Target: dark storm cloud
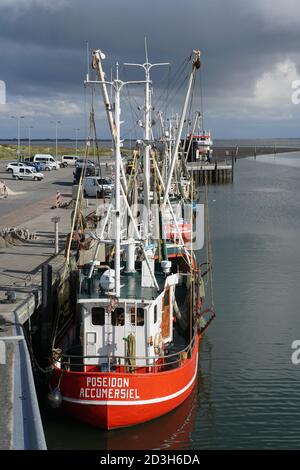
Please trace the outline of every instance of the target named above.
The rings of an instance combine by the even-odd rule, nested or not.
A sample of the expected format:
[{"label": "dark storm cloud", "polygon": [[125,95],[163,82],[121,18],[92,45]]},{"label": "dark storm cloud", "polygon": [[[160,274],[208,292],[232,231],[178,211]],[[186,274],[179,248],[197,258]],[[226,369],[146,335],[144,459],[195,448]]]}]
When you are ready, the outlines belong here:
[{"label": "dark storm cloud", "polygon": [[[144,36],[148,38],[150,61],[170,61],[174,69],[188,56],[193,48],[201,48],[202,54],[204,92],[207,106],[216,106],[216,101],[220,98],[222,107],[228,105],[233,96],[246,97],[252,93],[256,81],[277,63],[289,58],[297,65],[300,61],[298,53],[300,30],[289,23],[293,20],[293,12],[281,22],[260,6],[267,0],[257,0],[250,3],[242,0],[154,0],[150,2],[145,0],[92,0],[86,1],[72,0],[56,1],[53,7],[50,2],[39,0],[0,0],[0,38],[1,78],[7,82],[10,99],[15,96],[52,97],[64,93],[73,97],[80,95],[86,70],[85,44],[88,40],[91,49],[100,47],[107,55],[106,72],[117,59],[121,64],[125,61],[144,62]],[[296,2],[290,0],[286,2],[275,0],[269,6],[290,6],[300,12]],[[156,72],[155,77],[163,76],[163,72]]]}]

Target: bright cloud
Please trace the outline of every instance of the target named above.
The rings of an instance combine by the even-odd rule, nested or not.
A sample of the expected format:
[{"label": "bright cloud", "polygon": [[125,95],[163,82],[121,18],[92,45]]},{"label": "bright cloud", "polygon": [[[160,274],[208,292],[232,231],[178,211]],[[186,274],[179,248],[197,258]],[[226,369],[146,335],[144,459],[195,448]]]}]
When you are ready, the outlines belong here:
[{"label": "bright cloud", "polygon": [[58,97],[57,99],[24,98],[20,98],[14,102],[8,103],[0,107],[0,118],[7,119],[7,115],[23,115],[29,118],[40,118],[44,117],[51,118],[57,115],[66,117],[70,117],[82,115],[82,107],[78,104],[69,100]]},{"label": "bright cloud", "polygon": [[294,62],[290,58],[277,63],[269,70],[265,72],[257,79],[252,88],[246,89],[242,89],[238,94],[236,90],[232,90],[232,95],[228,101],[228,96],[221,98],[208,100],[209,116],[212,117],[232,118],[245,120],[250,119],[260,123],[262,120],[277,121],[285,121],[296,118],[300,111],[300,106],[295,106],[291,100],[293,91],[292,84],[295,80],[300,80],[300,75]]},{"label": "bright cloud", "polygon": [[273,108],[277,110],[279,106],[282,107],[291,106],[291,86],[292,82],[300,78],[297,68],[294,62],[288,59],[283,62],[277,63],[271,71],[267,72],[256,82],[254,92],[254,97],[256,105],[265,108]]}]

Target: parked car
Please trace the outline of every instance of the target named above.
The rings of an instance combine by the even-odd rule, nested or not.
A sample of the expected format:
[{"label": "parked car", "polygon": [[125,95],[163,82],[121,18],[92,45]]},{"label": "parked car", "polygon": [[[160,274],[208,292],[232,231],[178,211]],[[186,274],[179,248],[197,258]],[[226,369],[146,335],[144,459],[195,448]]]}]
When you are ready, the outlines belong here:
[{"label": "parked car", "polygon": [[82,167],[86,166],[86,168],[95,168],[95,163],[90,160],[81,159],[77,159],[75,164],[76,168]]},{"label": "parked car", "polygon": [[11,162],[6,165],[6,171],[10,173],[13,173],[14,170],[22,167],[26,167],[27,165],[26,163],[18,162]]},{"label": "parked car", "polygon": [[[35,168],[37,172],[40,172],[42,169],[42,165],[38,163],[36,163],[26,162],[26,166],[28,167]],[[44,168],[43,169],[44,171]]]},{"label": "parked car", "polygon": [[51,165],[48,163],[41,162],[37,162],[33,164],[37,166],[36,167],[37,171],[51,171],[52,169]]},{"label": "parked car", "polygon": [[34,167],[38,172],[43,171],[51,171],[52,169],[51,165],[47,163],[37,162],[35,163],[27,161],[26,164],[27,166]]},{"label": "parked car", "polygon": [[78,159],[78,156],[72,155],[62,155],[62,159],[61,157],[62,163],[63,163],[67,166],[69,165],[74,167]]},{"label": "parked car", "polygon": [[28,166],[24,166],[24,167],[15,168],[13,171],[13,178],[18,179],[38,180],[42,180],[45,176],[41,173],[36,171],[36,169],[32,167]]},{"label": "parked car", "polygon": [[34,163],[45,163],[50,169],[54,169],[56,170],[60,168],[60,167],[59,163],[55,160],[53,156],[49,154],[35,154],[32,161]]},{"label": "parked car", "polygon": [[83,192],[85,197],[97,197],[95,196],[102,197],[107,196],[112,194],[112,193],[114,186],[113,181],[108,178],[102,178],[94,176],[89,176],[84,178],[83,185]]}]

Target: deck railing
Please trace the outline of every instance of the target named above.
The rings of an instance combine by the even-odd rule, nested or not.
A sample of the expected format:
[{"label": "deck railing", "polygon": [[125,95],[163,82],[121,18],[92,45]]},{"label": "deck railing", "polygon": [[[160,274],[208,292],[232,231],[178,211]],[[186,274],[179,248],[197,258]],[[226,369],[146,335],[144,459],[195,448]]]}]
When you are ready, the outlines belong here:
[{"label": "deck railing", "polygon": [[[53,365],[63,370],[72,371],[84,371],[88,367],[98,367],[101,372],[110,372],[121,373],[128,372],[132,373],[137,372],[144,368],[146,372],[160,372],[181,367],[184,361],[191,357],[193,351],[196,343],[197,333],[195,329],[193,337],[189,344],[183,349],[174,353],[152,356],[118,356],[114,355],[110,356],[104,355],[80,355],[58,354],[56,349],[53,358]],[[95,359],[95,362],[85,364],[85,359]],[[136,361],[142,362],[137,366]]]}]

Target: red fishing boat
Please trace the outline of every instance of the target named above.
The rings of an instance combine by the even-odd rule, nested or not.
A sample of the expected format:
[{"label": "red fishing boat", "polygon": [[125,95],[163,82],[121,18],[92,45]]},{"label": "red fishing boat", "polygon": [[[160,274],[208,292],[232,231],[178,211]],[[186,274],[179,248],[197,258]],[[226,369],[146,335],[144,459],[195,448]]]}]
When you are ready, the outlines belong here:
[{"label": "red fishing boat", "polygon": [[[93,61],[103,93],[104,102],[115,147],[115,178],[114,197],[98,228],[94,230],[87,230],[75,238],[73,232],[69,238],[80,240],[79,250],[76,257],[79,274],[79,282],[76,321],[66,334],[57,336],[52,360],[53,372],[51,380],[52,396],[62,400],[63,407],[66,412],[89,424],[106,429],[111,429],[135,425],[162,416],[183,403],[193,390],[197,375],[199,340],[214,316],[213,309],[204,309],[204,289],[203,274],[196,260],[192,246],[185,245],[183,228],[187,226],[191,232],[193,224],[192,217],[189,223],[177,218],[175,209],[186,203],[179,194],[172,201],[169,195],[169,189],[172,183],[184,118],[194,76],[200,64],[200,51],[195,51],[184,109],[172,151],[169,173],[163,178],[160,172],[160,157],[149,144],[148,135],[151,122],[149,118],[150,82],[149,71],[152,65],[147,62],[142,66],[146,69],[145,92],[145,141],[140,169],[136,177],[126,181],[120,150],[120,91],[125,84],[117,78],[112,83],[115,93],[115,107],[110,105],[102,68],[103,53],[94,50]],[[136,202],[145,204],[143,210],[135,212]],[[164,225],[164,215],[167,210],[169,217],[169,228]],[[159,234],[155,237],[154,230],[157,226]],[[75,219],[78,204],[73,212]],[[70,240],[67,259],[70,255]]]},{"label": "red fishing boat", "polygon": [[181,404],[190,394],[194,386],[197,374],[198,344],[201,335],[197,332],[190,347],[181,353],[167,356],[172,361],[172,365],[157,364],[149,367],[138,367],[130,373],[122,371],[126,367],[117,367],[109,372],[100,372],[101,367],[93,367],[93,371],[61,371],[60,364],[56,363],[53,376],[52,383],[59,385],[63,396],[65,411],[85,422],[108,430],[121,427],[131,426],[151,420],[169,412]]}]

